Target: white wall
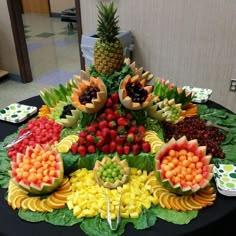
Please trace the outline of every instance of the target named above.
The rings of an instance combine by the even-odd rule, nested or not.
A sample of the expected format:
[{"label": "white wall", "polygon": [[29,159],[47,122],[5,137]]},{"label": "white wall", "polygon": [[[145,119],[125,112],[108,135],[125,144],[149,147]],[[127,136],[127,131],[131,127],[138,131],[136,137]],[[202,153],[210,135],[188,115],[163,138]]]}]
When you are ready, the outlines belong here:
[{"label": "white wall", "polygon": [[9,14],[6,0],[1,0],[0,3],[0,20],[1,24],[0,29],[0,70],[5,70],[11,73],[20,75],[19,68],[19,67],[16,54],[14,41],[11,26]]},{"label": "white wall", "polygon": [[53,13],[62,13],[60,12],[66,9],[75,7],[75,0],[50,0],[50,5],[52,14]]},{"label": "white wall", "polygon": [[[122,30],[131,30],[135,38],[135,45],[134,58],[137,63],[157,76],[160,76],[171,81],[179,86],[188,85],[211,88],[213,92],[211,99],[219,103],[236,112],[236,92],[229,92],[230,79],[236,79],[236,0],[170,0],[117,0],[118,10],[120,25]],[[96,5],[99,1],[97,0],[80,0],[81,4],[81,12],[83,32],[90,32],[96,29],[97,12]]]}]

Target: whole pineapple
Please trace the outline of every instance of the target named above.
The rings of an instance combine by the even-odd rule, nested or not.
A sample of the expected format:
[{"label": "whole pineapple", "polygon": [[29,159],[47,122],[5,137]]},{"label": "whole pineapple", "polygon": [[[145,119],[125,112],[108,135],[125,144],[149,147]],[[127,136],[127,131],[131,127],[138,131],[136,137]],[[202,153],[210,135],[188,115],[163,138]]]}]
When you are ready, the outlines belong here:
[{"label": "whole pineapple", "polygon": [[123,64],[123,47],[120,41],[117,37],[119,30],[118,21],[118,17],[116,16],[117,8],[115,8],[113,2],[107,5],[106,5],[101,2],[98,7],[98,20],[97,33],[98,39],[96,42],[94,50],[94,63],[96,71],[100,74],[111,75],[116,71],[120,70]]}]

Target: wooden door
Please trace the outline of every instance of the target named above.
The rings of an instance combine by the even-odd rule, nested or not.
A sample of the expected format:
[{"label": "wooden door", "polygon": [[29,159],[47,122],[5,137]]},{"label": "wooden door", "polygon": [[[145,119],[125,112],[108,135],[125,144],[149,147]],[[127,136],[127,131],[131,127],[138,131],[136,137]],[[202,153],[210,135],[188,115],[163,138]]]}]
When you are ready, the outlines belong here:
[{"label": "wooden door", "polygon": [[49,0],[21,0],[23,9],[23,13],[29,13],[42,14],[49,15]]}]

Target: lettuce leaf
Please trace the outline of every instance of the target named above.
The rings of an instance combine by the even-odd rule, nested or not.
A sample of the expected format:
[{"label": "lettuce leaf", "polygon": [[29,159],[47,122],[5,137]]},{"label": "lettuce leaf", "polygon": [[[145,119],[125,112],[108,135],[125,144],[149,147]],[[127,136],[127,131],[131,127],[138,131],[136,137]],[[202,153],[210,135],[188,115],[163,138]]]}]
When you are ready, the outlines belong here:
[{"label": "lettuce leaf", "polygon": [[198,216],[198,211],[194,211],[178,212],[174,210],[172,210],[161,208],[159,205],[154,208],[153,207],[153,211],[155,211],[156,216],[168,222],[170,222],[176,224],[182,225],[184,224],[188,224],[190,221]]},{"label": "lettuce leaf", "polygon": [[143,170],[147,170],[147,172],[153,171],[154,169],[154,159],[155,155],[148,153],[140,152],[139,155],[133,155],[133,153],[131,153],[128,155],[121,155],[120,159],[126,159],[130,167],[136,167],[138,169]]},{"label": "lettuce leaf", "polygon": [[83,218],[78,219],[73,215],[73,211],[69,210],[66,206],[65,208],[56,210],[50,213],[46,213],[29,211],[30,210],[25,211],[19,208],[18,215],[20,218],[29,222],[36,222],[45,221],[54,225],[63,226],[71,226],[80,222],[83,221]]},{"label": "lettuce leaf", "polygon": [[0,147],[0,187],[5,188],[9,187],[8,186],[8,184],[10,177],[8,172],[10,168],[10,158],[8,158],[7,153],[7,149],[2,149],[4,148]]}]

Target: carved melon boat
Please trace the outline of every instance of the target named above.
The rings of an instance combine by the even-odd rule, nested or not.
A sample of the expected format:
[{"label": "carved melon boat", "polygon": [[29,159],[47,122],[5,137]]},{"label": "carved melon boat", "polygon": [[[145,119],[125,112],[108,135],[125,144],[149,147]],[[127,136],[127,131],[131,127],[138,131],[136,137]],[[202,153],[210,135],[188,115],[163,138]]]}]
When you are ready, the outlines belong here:
[{"label": "carved melon boat", "polygon": [[74,126],[77,122],[80,116],[81,111],[77,109],[71,104],[71,99],[70,101],[69,97],[67,102],[61,101],[57,104],[57,106],[51,109],[50,119],[52,119],[54,120],[65,127],[70,127]]},{"label": "carved melon boat", "polygon": [[102,161],[97,160],[94,167],[94,173],[95,179],[98,184],[107,188],[113,189],[123,185],[124,184],[128,181],[130,172],[130,167],[129,169],[128,163],[125,159],[121,161],[118,156],[115,156],[115,157],[111,159],[107,156],[105,156],[102,160]]},{"label": "carved melon boat", "polygon": [[41,195],[45,194],[50,193],[59,187],[63,180],[64,174],[63,161],[60,155],[53,149],[48,145],[44,146],[37,144],[35,148],[29,146],[26,150],[25,154],[19,153],[17,155],[16,160],[11,162],[11,169],[9,173],[15,183],[20,187],[25,190],[29,193],[35,195]]},{"label": "carved melon boat", "polygon": [[136,76],[131,77],[131,75],[127,75],[121,82],[119,88],[119,95],[120,101],[125,108],[132,110],[140,110],[146,107],[147,107],[153,96],[151,93],[152,91],[152,87],[153,86],[149,85],[146,86],[146,80],[144,79],[141,80],[139,75],[134,75]]},{"label": "carved melon boat", "polygon": [[168,80],[165,80],[161,78],[157,78],[159,79],[156,79],[154,84],[153,93],[157,96],[162,100],[166,98],[169,99],[170,99],[174,98],[176,103],[181,104],[183,109],[191,102],[194,96],[194,94],[186,90],[176,86]]},{"label": "carved melon boat", "polygon": [[206,155],[206,146],[198,146],[197,140],[192,140],[188,141],[184,135],[183,137],[177,140],[173,138],[166,144],[163,146],[157,154],[155,160],[155,166],[157,179],[160,181],[163,186],[171,192],[181,195],[185,195],[194,193],[206,187],[213,176],[212,170],[214,165],[210,163],[212,156],[210,155]]},{"label": "carved melon boat", "polygon": [[73,88],[73,95],[71,96],[72,104],[77,108],[83,112],[86,113],[95,113],[99,111],[105,105],[107,97],[107,90],[105,85],[101,79],[90,76],[89,80],[83,79],[79,80],[77,84],[77,88]]},{"label": "carved melon boat", "polygon": [[181,106],[183,105],[181,104],[177,104],[175,103],[175,99],[170,99],[169,101],[166,97],[164,100],[159,100],[161,99],[157,96],[155,96],[150,102],[147,107],[146,109],[149,116],[160,121],[164,121],[163,120],[173,123],[176,123],[184,118],[185,117],[181,116],[182,112]]}]

